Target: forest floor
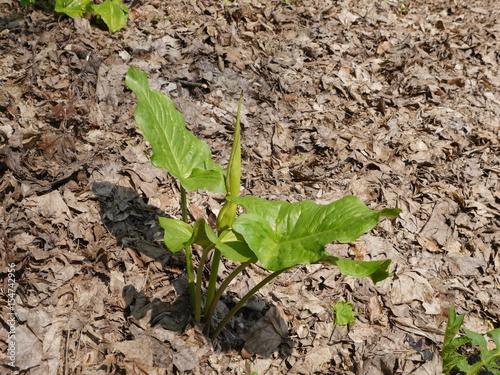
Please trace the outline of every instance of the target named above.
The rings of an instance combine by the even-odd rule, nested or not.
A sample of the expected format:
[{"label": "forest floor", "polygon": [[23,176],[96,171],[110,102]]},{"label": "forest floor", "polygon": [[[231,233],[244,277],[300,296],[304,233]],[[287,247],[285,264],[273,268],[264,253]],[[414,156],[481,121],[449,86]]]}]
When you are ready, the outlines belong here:
[{"label": "forest floor", "polygon": [[[2,292],[8,298],[8,265],[15,263],[15,323],[7,324],[11,305],[1,302],[0,373],[11,373],[7,363],[8,330],[15,326],[17,374],[304,374],[441,374],[440,352],[450,305],[466,315],[464,327],[483,334],[500,324],[500,3],[496,0],[293,0],[211,1],[207,0],[127,1],[131,13],[127,27],[111,35],[92,19],[72,19],[33,7],[21,8],[17,0],[0,0],[0,247]],[[135,96],[123,83],[130,65],[148,72],[152,88],[170,96],[184,115],[189,129],[211,146],[216,162],[227,163],[239,94],[244,93],[242,118],[243,166],[243,194],[293,202],[309,199],[325,204],[350,194],[358,196],[371,208],[397,207],[403,210],[398,219],[386,219],[353,244],[330,244],[327,251],[354,259],[392,259],[391,277],[374,285],[371,280],[342,276],[335,267],[318,264],[294,267],[272,282],[236,316],[213,344],[192,323],[187,304],[185,266],[182,253],[172,254],[164,247],[158,216],[181,217],[179,185],[166,171],[152,167],[148,157],[150,149],[134,123]],[[188,194],[190,218],[213,219],[221,208],[222,196],[201,191]],[[230,286],[222,308],[257,284],[267,273],[254,265]],[[334,326],[332,304],[349,301],[360,314],[352,326]],[[272,341],[262,334],[274,329],[280,339]],[[220,275],[234,268],[233,262],[225,262]]]}]

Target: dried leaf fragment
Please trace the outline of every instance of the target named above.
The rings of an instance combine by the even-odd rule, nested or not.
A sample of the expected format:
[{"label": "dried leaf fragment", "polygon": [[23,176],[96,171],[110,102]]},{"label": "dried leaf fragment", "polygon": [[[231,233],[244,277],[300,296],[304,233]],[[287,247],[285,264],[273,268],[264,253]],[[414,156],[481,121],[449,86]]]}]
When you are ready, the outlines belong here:
[{"label": "dried leaf fragment", "polygon": [[278,347],[288,335],[288,331],[286,322],[283,316],[283,312],[279,307],[273,306],[268,311],[265,316],[260,319],[247,333],[242,336],[245,341],[241,354],[244,358],[249,358],[254,355],[258,355],[266,357],[270,356]]}]

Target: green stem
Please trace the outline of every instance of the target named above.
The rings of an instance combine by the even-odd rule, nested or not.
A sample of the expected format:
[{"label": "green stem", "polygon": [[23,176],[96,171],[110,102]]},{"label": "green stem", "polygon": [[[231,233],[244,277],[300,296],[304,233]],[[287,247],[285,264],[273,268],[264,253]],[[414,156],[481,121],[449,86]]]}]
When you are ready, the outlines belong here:
[{"label": "green stem", "polygon": [[247,261],[238,266],[221,284],[219,288],[215,294],[212,301],[210,305],[206,304],[205,309],[205,313],[204,320],[206,324],[204,331],[208,336],[210,328],[210,323],[216,307],[222,295],[233,279],[247,267],[252,261]]},{"label": "green stem", "polygon": [[[185,248],[186,262],[186,268],[188,279],[190,299],[191,304],[192,308],[196,311],[197,307],[197,302],[195,296],[195,282],[193,265],[192,260],[192,255],[191,246]],[[186,191],[182,185],[180,185],[181,198],[181,202],[182,218],[184,222],[188,223],[187,205],[187,198]],[[198,301],[198,305],[202,302]]]},{"label": "green stem", "polygon": [[187,223],[188,223],[187,206],[187,200],[186,191],[182,185],[180,186],[181,198],[181,204],[182,216],[182,220]]},{"label": "green stem", "polygon": [[192,255],[191,246],[189,246],[185,248],[186,261],[186,268],[188,279],[190,299],[191,304],[192,308],[196,311],[197,307],[197,302],[195,298],[195,282],[193,266],[192,259]]},{"label": "green stem", "polygon": [[217,249],[215,249],[212,261],[212,265],[211,267],[208,287],[207,291],[205,309],[205,313],[207,312],[208,306],[210,306],[213,300],[214,295],[215,295],[218,276],[218,272],[221,256],[221,252]]},{"label": "green stem", "polygon": [[201,322],[201,311],[202,289],[203,271],[206,260],[210,252],[216,245],[212,243],[203,250],[200,260],[200,264],[199,264],[196,277],[195,296],[196,305],[195,306],[195,322]]},{"label": "green stem", "polygon": [[282,273],[290,268],[286,268],[282,270],[276,271],[269,275],[253,288],[234,306],[226,316],[219,324],[211,336],[211,340],[214,341],[227,323],[232,317],[236,312],[238,312],[241,307],[243,307],[246,302],[261,288]]}]

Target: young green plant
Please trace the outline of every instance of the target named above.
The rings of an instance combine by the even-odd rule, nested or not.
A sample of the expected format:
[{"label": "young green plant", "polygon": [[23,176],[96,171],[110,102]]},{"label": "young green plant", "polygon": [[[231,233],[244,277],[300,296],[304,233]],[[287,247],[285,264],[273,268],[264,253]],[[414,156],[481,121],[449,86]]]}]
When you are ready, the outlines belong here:
[{"label": "young green plant", "polygon": [[356,318],[356,315],[358,315],[361,313],[353,311],[353,304],[348,302],[338,301],[333,307],[335,314],[334,321],[336,325],[349,325],[355,322]]},{"label": "young green plant", "polygon": [[[126,76],[126,84],[136,95],[138,100],[135,112],[135,121],[153,150],[151,161],[154,166],[165,169],[179,181],[181,193],[181,206],[183,210],[183,220],[160,218],[159,222],[164,231],[164,242],[171,252],[186,251],[186,269],[195,321],[205,323],[205,333],[210,334],[212,319],[217,303],[232,280],[250,265],[258,263],[261,267],[271,272],[239,301],[211,333],[211,338],[215,339],[229,319],[263,286],[290,268],[300,264],[321,263],[336,265],[342,274],[357,277],[370,277],[375,283],[389,276],[390,259],[366,262],[335,257],[326,252],[325,245],[334,241],[351,242],[376,226],[382,216],[397,217],[400,209],[370,210],[359,198],[348,196],[326,205],[321,205],[309,200],[291,204],[285,201],[271,201],[251,196],[239,197],[241,173],[241,140],[240,119],[242,96],[239,101],[230,159],[226,169],[213,161],[210,149],[206,143],[198,139],[186,128],[183,115],[178,111],[170,98],[149,87],[146,73],[131,67]],[[227,195],[225,202],[217,218],[216,228],[212,229],[203,218],[189,225],[187,218],[186,191],[204,190]],[[217,287],[218,266],[222,257],[238,263],[238,267]],[[203,269],[209,256],[213,251],[212,264],[206,293],[205,306],[202,315]],[[191,246],[196,244],[203,248],[196,276],[193,265]],[[247,212],[237,216],[237,206],[243,207]]]},{"label": "young green plant", "polygon": [[[470,375],[478,374],[482,370],[490,374],[500,375],[500,328],[495,329],[487,332],[487,336],[492,340],[495,345],[494,349],[489,350],[487,341],[483,335],[464,328],[462,329],[466,336],[455,337],[458,335],[464,320],[465,314],[457,315],[454,306],[451,305],[447,324],[446,328],[441,356],[443,360],[443,373],[448,374],[457,369],[463,373]],[[478,353],[471,356],[466,356],[459,353],[459,349],[469,343],[480,348]]]},{"label": "young green plant", "polygon": [[20,4],[23,6],[28,6],[37,3],[41,3],[44,8],[48,8],[52,6],[54,11],[58,13],[65,14],[71,18],[80,17],[84,17],[85,15],[95,13],[106,25],[111,33],[113,33],[121,29],[127,25],[129,10],[120,0],[106,0],[99,4],[95,4],[90,0],[57,0],[53,1],[49,0],[21,0]]},{"label": "young green plant", "polygon": [[334,325],[329,341],[331,342],[333,336],[337,325],[344,326],[354,323],[356,319],[356,315],[358,315],[361,313],[353,311],[353,304],[348,302],[340,301],[332,306],[334,311]]}]

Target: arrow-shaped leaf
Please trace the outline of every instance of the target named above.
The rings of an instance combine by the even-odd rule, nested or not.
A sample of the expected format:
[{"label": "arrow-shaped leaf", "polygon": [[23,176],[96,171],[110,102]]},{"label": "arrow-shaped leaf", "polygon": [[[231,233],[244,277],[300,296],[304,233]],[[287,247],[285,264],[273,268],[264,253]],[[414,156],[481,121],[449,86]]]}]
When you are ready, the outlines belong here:
[{"label": "arrow-shaped leaf", "polygon": [[177,178],[185,189],[192,191],[199,189],[208,190],[214,192],[226,193],[225,178],[225,173],[220,165],[212,161],[210,149],[206,143],[196,138],[185,126],[184,116],[176,110],[174,102],[168,97],[155,90],[149,89],[146,72],[130,67],[126,77],[126,85],[138,96],[138,103],[135,110],[135,119],[146,140],[151,144],[153,151],[151,161],[154,166],[165,169],[173,176]]}]

